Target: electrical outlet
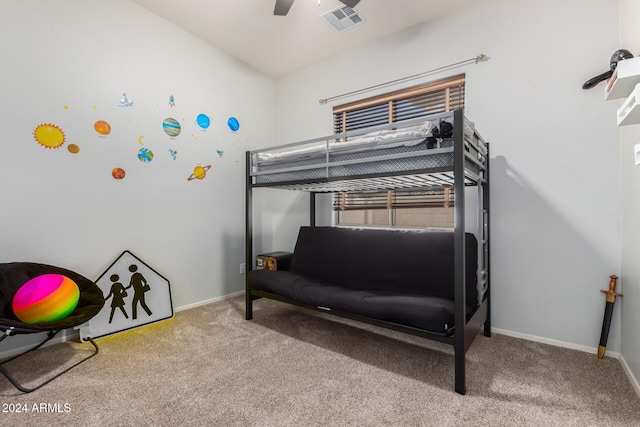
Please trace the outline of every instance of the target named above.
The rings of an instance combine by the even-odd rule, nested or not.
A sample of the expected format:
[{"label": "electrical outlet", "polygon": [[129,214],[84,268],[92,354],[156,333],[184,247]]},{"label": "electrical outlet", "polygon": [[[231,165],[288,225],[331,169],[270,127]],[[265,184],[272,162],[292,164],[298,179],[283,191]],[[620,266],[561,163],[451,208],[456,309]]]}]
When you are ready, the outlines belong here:
[{"label": "electrical outlet", "polygon": [[245,274],[245,263],[241,263],[240,266],[240,274]]}]

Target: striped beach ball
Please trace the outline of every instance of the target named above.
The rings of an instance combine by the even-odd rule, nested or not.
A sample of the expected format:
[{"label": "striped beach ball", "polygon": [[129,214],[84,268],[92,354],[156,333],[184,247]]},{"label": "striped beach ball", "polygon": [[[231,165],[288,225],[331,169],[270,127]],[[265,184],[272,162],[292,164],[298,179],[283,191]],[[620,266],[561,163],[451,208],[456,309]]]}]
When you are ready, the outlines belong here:
[{"label": "striped beach ball", "polygon": [[44,322],[52,322],[63,319],[71,313],[78,304],[80,293],[79,288],[73,280],[60,274],[44,274],[30,279],[19,288],[12,301],[12,308],[16,317],[23,322],[29,324]]}]

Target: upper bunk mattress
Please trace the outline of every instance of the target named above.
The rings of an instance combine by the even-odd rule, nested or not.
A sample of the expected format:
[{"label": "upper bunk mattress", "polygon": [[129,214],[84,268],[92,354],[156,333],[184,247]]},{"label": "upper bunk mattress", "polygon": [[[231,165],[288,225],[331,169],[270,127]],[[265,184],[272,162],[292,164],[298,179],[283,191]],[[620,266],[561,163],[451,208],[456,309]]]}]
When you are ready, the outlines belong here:
[{"label": "upper bunk mattress", "polygon": [[[276,151],[263,151],[253,152],[251,158],[252,173],[257,184],[265,184],[344,177],[364,176],[368,175],[453,167],[453,138],[429,138],[437,125],[431,121],[427,121],[420,124],[403,128],[378,130],[344,140],[330,140],[305,142],[287,145]],[[473,124],[465,121],[465,141],[471,141],[474,134]]]}]

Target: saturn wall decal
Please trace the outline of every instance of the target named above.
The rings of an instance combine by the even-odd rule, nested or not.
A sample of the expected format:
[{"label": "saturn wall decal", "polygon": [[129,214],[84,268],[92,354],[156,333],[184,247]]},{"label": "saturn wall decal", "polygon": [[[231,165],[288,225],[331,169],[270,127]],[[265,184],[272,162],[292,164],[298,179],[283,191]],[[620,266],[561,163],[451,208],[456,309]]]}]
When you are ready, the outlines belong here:
[{"label": "saturn wall decal", "polygon": [[196,179],[203,180],[206,176],[207,171],[211,168],[211,165],[203,166],[197,165],[194,169],[192,175],[188,177],[189,182],[190,181]]}]

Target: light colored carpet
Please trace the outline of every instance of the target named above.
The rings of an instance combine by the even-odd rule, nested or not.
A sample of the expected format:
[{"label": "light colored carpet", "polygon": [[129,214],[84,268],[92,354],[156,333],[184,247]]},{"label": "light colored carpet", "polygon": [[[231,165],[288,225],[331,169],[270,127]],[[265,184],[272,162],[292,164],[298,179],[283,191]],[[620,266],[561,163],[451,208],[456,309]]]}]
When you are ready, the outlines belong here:
[{"label": "light colored carpet", "polygon": [[[178,425],[205,426],[640,426],[640,401],[616,359],[598,360],[594,355],[498,335],[488,338],[479,335],[467,354],[467,396],[453,392],[454,369],[452,348],[446,345],[262,299],[255,302],[254,321],[244,321],[244,297],[238,297],[177,313],[174,319],[97,340],[101,353],[34,393],[22,394],[0,375],[0,425],[25,426],[171,426]],[[41,349],[6,365],[27,387],[91,351],[90,344],[67,342]],[[4,412],[20,406],[26,413]]]}]

